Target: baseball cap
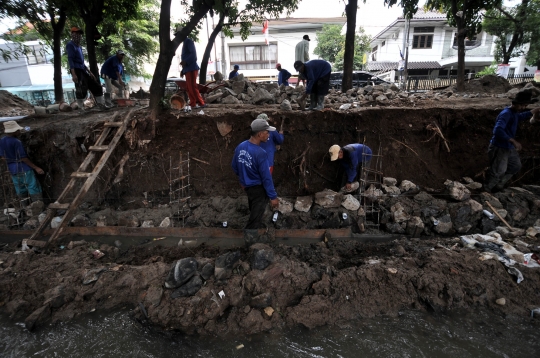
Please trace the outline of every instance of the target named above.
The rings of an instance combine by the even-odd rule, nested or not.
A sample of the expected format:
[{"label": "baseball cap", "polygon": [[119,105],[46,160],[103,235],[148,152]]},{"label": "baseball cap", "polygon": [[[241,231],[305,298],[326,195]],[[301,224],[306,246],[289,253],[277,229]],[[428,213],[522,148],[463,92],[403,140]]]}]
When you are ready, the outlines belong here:
[{"label": "baseball cap", "polygon": [[295,61],[293,67],[294,65],[294,68],[298,71],[300,68],[304,63],[301,61]]},{"label": "baseball cap", "polygon": [[125,53],[121,50],[119,50],[115,53],[118,55],[125,55]]},{"label": "baseball cap", "polygon": [[338,145],[334,145],[329,148],[330,157],[331,161],[334,161],[338,159],[339,152],[341,149],[342,148]]},{"label": "baseball cap", "polygon": [[308,41],[310,41],[310,39],[308,35],[307,34],[303,36],[303,40],[304,39]]},{"label": "baseball cap", "polygon": [[275,127],[270,126],[267,120],[262,118],[256,118],[251,124],[251,128],[253,132],[258,132],[266,130],[271,131],[276,131]]},{"label": "baseball cap", "polygon": [[240,68],[239,65],[234,65],[234,67],[233,65],[234,69],[239,69]]},{"label": "baseball cap", "polygon": [[71,32],[76,32],[83,33],[83,30],[76,26],[72,26],[74,27],[71,27]]},{"label": "baseball cap", "polygon": [[4,132],[7,133],[13,133],[19,130],[23,130],[23,127],[20,127],[16,121],[8,121],[4,122],[4,128],[5,128]]}]

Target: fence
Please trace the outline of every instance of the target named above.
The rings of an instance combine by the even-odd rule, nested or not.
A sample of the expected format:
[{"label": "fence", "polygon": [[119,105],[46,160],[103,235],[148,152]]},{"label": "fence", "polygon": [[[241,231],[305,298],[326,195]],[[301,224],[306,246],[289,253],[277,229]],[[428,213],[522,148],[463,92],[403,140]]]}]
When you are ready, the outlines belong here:
[{"label": "fence", "polygon": [[[437,88],[450,86],[456,83],[457,79],[457,76],[453,76],[435,77],[427,76],[409,76],[407,80],[406,90],[410,92],[419,92],[428,91]],[[530,82],[534,80],[534,74],[524,73],[526,74],[512,74],[508,75],[507,79],[510,84],[516,84],[524,82]],[[466,75],[464,80],[468,81],[473,78],[470,78]],[[474,78],[482,77],[477,74]]]}]

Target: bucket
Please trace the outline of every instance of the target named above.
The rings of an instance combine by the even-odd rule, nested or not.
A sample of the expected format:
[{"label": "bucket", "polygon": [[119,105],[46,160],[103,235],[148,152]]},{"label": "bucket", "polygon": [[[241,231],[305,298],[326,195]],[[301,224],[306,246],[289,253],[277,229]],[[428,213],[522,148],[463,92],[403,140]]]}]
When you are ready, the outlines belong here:
[{"label": "bucket", "polygon": [[186,102],[183,96],[175,94],[176,95],[171,96],[170,101],[171,108],[180,110],[184,108],[186,104]]}]

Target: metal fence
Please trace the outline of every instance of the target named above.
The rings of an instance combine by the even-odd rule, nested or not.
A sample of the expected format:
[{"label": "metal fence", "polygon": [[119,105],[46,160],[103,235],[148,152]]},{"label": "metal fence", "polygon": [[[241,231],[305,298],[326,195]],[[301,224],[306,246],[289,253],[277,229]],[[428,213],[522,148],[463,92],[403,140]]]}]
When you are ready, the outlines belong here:
[{"label": "metal fence", "polygon": [[[419,92],[428,91],[434,89],[447,87],[456,83],[457,79],[456,75],[452,76],[435,77],[427,76],[409,76],[407,79],[406,90],[410,92]],[[534,80],[534,74],[524,73],[526,74],[510,74],[507,78],[508,82],[513,85],[524,82],[530,82]],[[469,81],[472,79],[482,77],[478,75],[474,77],[470,77],[466,75],[465,82]]]}]

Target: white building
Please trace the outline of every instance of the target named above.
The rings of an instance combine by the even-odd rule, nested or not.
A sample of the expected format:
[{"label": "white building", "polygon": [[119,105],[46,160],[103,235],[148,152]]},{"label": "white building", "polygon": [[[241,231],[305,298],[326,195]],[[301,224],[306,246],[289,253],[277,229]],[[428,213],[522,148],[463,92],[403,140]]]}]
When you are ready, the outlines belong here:
[{"label": "white building", "polygon": [[[420,9],[410,22],[409,37],[409,48],[408,67],[410,75],[422,75],[443,76],[448,75],[450,70],[452,75],[457,74],[457,44],[456,35],[457,29],[448,25],[446,15],[436,12],[426,12]],[[367,67],[371,71],[389,71],[398,69],[401,57],[400,49],[404,56],[403,46],[406,35],[406,19],[400,17],[371,39],[372,50]],[[496,37],[485,32],[481,32],[475,36],[466,40],[465,73],[478,72],[493,63],[495,47],[494,41]],[[517,58],[513,58],[510,62],[510,74],[519,74],[530,71],[534,73],[535,67],[526,66],[524,56]]]}]

